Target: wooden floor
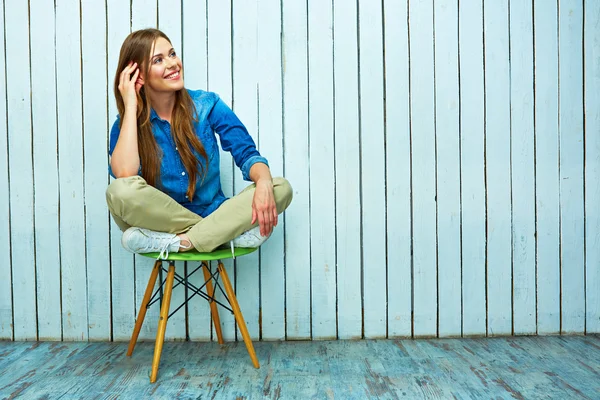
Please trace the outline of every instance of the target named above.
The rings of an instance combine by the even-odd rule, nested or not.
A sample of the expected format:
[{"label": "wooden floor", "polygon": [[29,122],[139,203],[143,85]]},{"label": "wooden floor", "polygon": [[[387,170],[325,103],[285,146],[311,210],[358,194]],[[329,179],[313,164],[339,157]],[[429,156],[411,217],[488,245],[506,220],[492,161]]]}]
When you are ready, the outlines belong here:
[{"label": "wooden floor", "polygon": [[384,340],[311,342],[256,342],[255,346],[261,365],[259,371],[253,368],[243,343],[228,343],[222,346],[215,343],[181,342],[165,342],[157,384],[150,384],[148,380],[154,344],[147,342],[139,343],[131,359],[125,356],[127,345],[123,343],[0,342],[0,399],[49,399],[155,399],[286,399],[290,398],[307,399],[393,399],[397,398],[488,399],[600,399],[600,336],[556,336],[478,339]]}]

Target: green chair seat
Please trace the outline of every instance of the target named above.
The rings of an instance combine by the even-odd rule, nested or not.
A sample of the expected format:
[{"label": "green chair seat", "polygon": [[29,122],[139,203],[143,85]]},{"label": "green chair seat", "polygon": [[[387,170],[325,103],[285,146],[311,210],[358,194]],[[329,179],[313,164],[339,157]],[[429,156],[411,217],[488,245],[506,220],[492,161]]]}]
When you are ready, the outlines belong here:
[{"label": "green chair seat", "polygon": [[[233,257],[230,248],[220,248],[210,252],[199,252],[195,250],[191,250],[186,252],[170,253],[166,259],[160,259],[167,261],[206,261],[228,259]],[[256,251],[258,248],[234,248],[234,253],[235,257],[246,255]],[[139,255],[146,257],[152,258],[156,260],[159,256],[160,253],[156,252],[139,254]]]}]

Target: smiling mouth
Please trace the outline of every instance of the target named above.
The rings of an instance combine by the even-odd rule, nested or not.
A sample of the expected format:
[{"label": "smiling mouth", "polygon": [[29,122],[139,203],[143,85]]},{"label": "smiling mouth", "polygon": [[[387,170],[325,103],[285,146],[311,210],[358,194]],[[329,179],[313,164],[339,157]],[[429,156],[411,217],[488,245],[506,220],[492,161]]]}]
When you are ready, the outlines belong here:
[{"label": "smiling mouth", "polygon": [[171,80],[176,79],[180,77],[180,71],[176,71],[172,73],[166,76],[165,75],[165,79],[167,79]]}]

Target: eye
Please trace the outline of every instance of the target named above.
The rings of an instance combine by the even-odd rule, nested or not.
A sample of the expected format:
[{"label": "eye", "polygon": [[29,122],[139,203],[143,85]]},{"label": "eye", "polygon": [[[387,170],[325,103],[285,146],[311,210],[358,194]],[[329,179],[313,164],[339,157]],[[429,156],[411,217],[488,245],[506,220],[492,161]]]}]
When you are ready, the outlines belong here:
[{"label": "eye", "polygon": [[177,55],[175,51],[174,50],[169,54],[171,58],[175,58]]},{"label": "eye", "polygon": [[153,64],[157,64],[161,62],[162,62],[162,58],[160,57],[158,57],[153,60]]}]

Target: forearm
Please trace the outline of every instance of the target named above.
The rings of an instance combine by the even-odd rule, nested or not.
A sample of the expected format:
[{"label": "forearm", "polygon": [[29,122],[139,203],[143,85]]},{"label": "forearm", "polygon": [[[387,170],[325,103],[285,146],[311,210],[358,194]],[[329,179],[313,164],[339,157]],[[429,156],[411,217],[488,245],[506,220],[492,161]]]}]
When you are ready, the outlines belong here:
[{"label": "forearm", "polygon": [[265,164],[261,162],[257,162],[250,168],[249,175],[251,180],[256,184],[257,184],[261,181],[267,182],[272,184],[272,178],[269,167]]},{"label": "forearm", "polygon": [[138,147],[136,111],[137,110],[131,109],[124,112],[118,140],[112,153],[110,162],[113,173],[117,178],[127,177],[137,175],[140,165],[140,161]]}]

